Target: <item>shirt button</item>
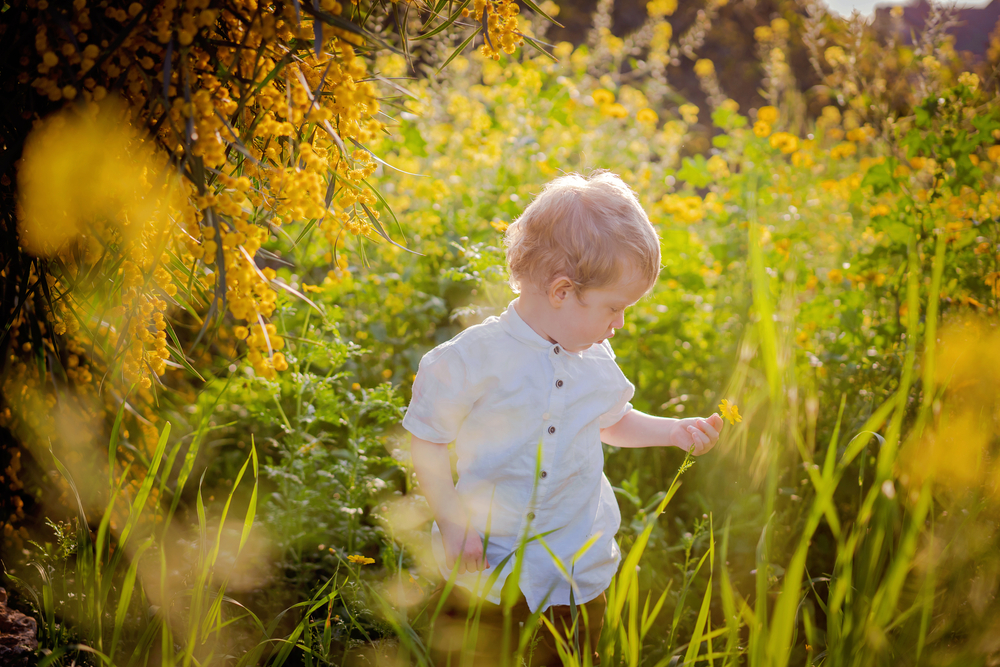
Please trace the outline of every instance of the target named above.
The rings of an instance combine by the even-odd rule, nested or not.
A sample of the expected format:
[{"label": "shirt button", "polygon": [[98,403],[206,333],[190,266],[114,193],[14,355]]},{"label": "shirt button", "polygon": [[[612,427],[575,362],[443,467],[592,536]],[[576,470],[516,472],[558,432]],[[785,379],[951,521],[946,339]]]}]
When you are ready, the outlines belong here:
[{"label": "shirt button", "polygon": [[540,474],[541,478],[545,478],[547,477],[547,473],[546,471],[542,471]]},{"label": "shirt button", "polygon": [[527,517],[529,520],[533,520],[535,517],[535,513],[533,512],[529,512],[531,513],[528,513]]},{"label": "shirt button", "polygon": [[554,352],[555,354],[559,354],[560,352],[561,351],[559,346],[555,346],[554,348]]},{"label": "shirt button", "polygon": [[548,431],[549,434],[554,434],[556,430],[557,429],[553,426],[549,426]]},{"label": "shirt button", "polygon": [[561,388],[563,386],[564,382],[561,380],[557,380],[555,384],[557,388]]}]

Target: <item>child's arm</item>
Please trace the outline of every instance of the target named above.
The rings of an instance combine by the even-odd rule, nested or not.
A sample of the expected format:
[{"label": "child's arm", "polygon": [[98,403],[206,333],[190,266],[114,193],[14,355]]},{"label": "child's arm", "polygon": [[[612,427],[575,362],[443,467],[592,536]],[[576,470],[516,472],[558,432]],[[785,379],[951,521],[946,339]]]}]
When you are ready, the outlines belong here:
[{"label": "child's arm", "polygon": [[479,571],[490,567],[484,555],[482,539],[474,528],[469,528],[469,519],[452,480],[451,463],[446,445],[435,443],[412,436],[411,454],[415,472],[422,491],[429,504],[442,536],[446,557],[446,566],[451,570],[457,558],[459,562],[458,573]]},{"label": "child's arm", "polygon": [[717,413],[707,419],[699,418],[676,419],[655,417],[633,409],[628,412],[616,424],[601,430],[602,441],[614,447],[642,447],[673,446],[689,452],[696,456],[703,454],[712,449],[717,441],[724,422]]}]

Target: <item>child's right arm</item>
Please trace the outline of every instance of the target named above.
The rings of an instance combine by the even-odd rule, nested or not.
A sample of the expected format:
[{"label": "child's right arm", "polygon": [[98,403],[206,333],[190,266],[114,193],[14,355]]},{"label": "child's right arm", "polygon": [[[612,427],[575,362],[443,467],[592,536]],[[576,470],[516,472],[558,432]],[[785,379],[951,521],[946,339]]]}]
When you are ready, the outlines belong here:
[{"label": "child's right arm", "polygon": [[458,559],[458,573],[479,571],[489,567],[483,549],[483,542],[477,531],[469,526],[469,519],[452,480],[451,464],[447,445],[432,442],[412,436],[411,453],[414,469],[421,489],[431,509],[442,535],[446,557],[446,565],[450,570]]}]

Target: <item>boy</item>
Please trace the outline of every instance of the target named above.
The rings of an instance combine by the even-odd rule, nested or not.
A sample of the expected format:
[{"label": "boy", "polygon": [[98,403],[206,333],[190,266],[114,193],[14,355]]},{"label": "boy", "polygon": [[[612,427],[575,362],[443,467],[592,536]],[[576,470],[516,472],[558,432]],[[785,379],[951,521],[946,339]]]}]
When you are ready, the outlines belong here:
[{"label": "boy", "polygon": [[[699,456],[714,447],[722,427],[721,417],[679,419],[657,418],[632,409],[633,385],[622,375],[608,341],[624,323],[624,310],[645,295],[657,280],[660,262],[659,238],[633,192],[617,175],[599,170],[587,178],[574,173],[552,180],[508,229],[505,241],[511,285],[519,295],[501,316],[487,319],[427,353],[421,361],[403,426],[412,434],[412,458],[417,478],[435,518],[431,539],[443,577],[457,570],[457,586],[498,605],[503,585],[518,585],[523,596],[514,612],[521,619],[540,608],[567,619],[571,595],[587,611],[591,646],[596,647],[604,612],[604,593],[618,567],[620,555],[614,536],[620,526],[620,513],[610,483],[604,475],[602,441],[616,447],[675,446]],[[481,590],[501,561],[517,549],[520,538],[544,535],[526,544],[519,582],[507,581],[515,560],[508,558],[490,590]],[[591,539],[593,544],[572,564],[572,582],[559,571],[546,546],[569,568],[574,555]],[[552,638],[543,633],[545,654],[531,664],[557,664]],[[447,444],[455,441],[459,481],[453,485]]]}]

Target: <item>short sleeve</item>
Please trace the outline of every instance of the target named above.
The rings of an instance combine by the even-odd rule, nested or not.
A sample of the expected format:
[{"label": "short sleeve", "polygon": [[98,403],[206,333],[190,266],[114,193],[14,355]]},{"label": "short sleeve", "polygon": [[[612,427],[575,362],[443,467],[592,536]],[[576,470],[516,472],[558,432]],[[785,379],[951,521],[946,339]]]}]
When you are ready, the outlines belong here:
[{"label": "short sleeve", "polygon": [[451,345],[445,344],[430,351],[421,359],[413,386],[412,397],[402,423],[403,427],[413,435],[429,442],[444,444],[454,441],[464,420],[471,410],[475,399],[470,395],[467,369],[459,353]]},{"label": "short sleeve", "polygon": [[599,427],[603,429],[611,427],[623,418],[633,407],[630,401],[634,394],[634,386],[625,376],[614,360],[615,354],[608,341],[604,341],[602,345],[610,356],[610,360],[605,361],[605,373],[607,377],[609,390],[615,397],[612,407],[599,417]]}]

